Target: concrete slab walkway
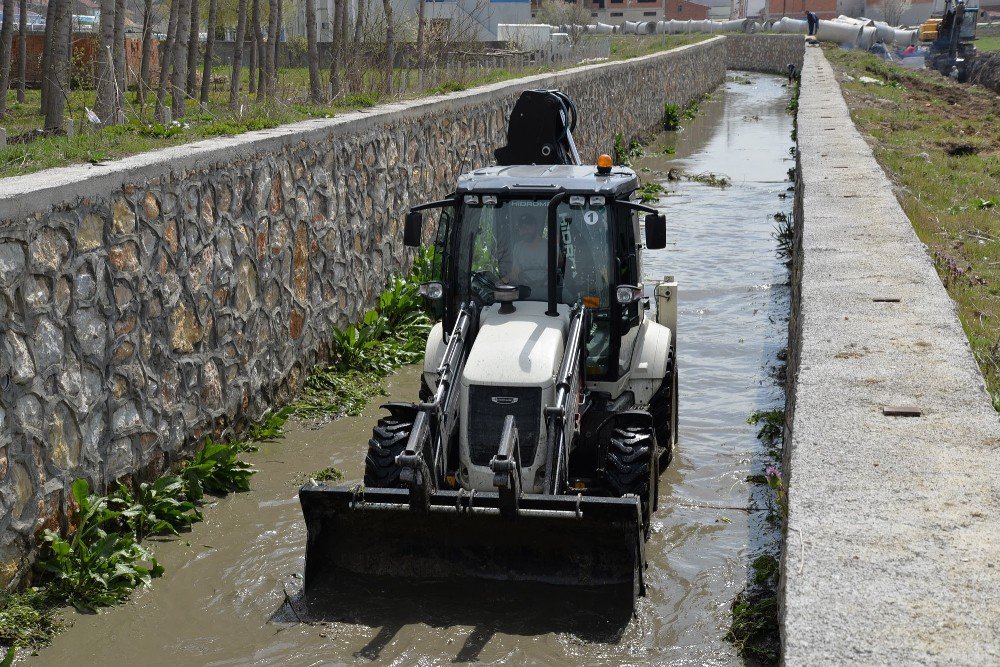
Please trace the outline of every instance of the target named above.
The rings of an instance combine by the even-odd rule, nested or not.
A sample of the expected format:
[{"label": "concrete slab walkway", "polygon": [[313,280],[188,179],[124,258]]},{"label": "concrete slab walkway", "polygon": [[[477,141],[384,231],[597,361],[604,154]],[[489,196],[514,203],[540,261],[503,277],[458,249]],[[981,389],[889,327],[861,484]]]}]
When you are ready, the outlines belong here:
[{"label": "concrete slab walkway", "polygon": [[[953,305],[871,151],[854,126],[830,66],[819,48],[806,48],[798,122],[801,178],[796,209],[802,225],[789,370],[795,380],[786,463],[790,486],[790,509],[782,581],[784,662],[789,665],[1000,664],[1000,419],[992,406]],[[886,417],[884,407],[917,406],[920,417]]]}]

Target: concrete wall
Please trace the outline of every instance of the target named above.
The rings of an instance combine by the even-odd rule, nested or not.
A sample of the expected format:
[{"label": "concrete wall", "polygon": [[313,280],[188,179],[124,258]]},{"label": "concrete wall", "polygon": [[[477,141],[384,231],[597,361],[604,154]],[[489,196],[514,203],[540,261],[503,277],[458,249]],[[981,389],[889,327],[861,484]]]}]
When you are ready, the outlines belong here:
[{"label": "concrete wall", "polygon": [[504,142],[507,114],[524,88],[561,88],[577,102],[581,116],[575,136],[585,161],[612,150],[615,134],[636,135],[659,125],[665,102],[682,104],[714,89],[724,78],[724,39],[718,39],[626,62],[589,66],[420,100],[152,152],[103,165],[62,168],[0,182],[0,551],[0,584],[22,575],[37,531],[63,522],[70,484],[75,478],[88,477],[98,490],[124,475],[155,476],[193,439],[248,417],[290,397],[326,345],[331,327],[356,320],[392,274],[405,270],[410,259],[401,244],[400,222],[409,205],[446,195],[459,173],[491,162],[493,150]]},{"label": "concrete wall", "polygon": [[726,68],[750,71],[767,72],[783,74],[787,73],[787,64],[794,64],[799,71],[802,66],[804,47],[804,37],[800,35],[756,34],[752,35],[726,35]]},{"label": "concrete wall", "polygon": [[[952,303],[870,149],[853,125],[829,63],[818,48],[807,48],[798,113],[799,171],[796,193],[797,251],[793,272],[793,306],[788,376],[792,392],[786,416],[792,429],[785,448],[785,469],[789,490],[788,528],[782,562],[782,638],[786,665],[1000,664],[1000,562],[1000,475],[1000,425]],[[920,417],[886,417],[882,408],[903,405],[917,406]]]}]

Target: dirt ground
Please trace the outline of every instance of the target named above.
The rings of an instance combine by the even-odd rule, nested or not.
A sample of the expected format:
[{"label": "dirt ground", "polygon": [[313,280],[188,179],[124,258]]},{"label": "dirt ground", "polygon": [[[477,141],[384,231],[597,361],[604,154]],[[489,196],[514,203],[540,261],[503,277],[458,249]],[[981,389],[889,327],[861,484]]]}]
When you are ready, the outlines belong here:
[{"label": "dirt ground", "polygon": [[831,49],[825,51],[835,68],[854,121],[871,144],[876,157],[895,185],[896,195],[934,261],[941,280],[956,303],[963,324],[995,405],[1000,410],[1000,95],[978,85],[963,85],[930,71],[906,70],[864,53]]}]

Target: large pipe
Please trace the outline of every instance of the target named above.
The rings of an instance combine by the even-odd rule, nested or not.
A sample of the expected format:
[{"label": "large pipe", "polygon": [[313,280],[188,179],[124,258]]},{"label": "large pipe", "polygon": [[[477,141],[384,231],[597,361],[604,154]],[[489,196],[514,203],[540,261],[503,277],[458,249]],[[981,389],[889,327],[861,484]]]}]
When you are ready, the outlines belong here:
[{"label": "large pipe", "polygon": [[808,26],[807,21],[803,20],[794,19],[787,17],[783,17],[775,23],[773,27],[777,32],[788,34],[806,34],[808,31]]},{"label": "large pipe", "polygon": [[596,23],[594,31],[599,34],[613,34],[615,31],[615,26],[608,24],[600,23]]},{"label": "large pipe", "polygon": [[857,44],[863,25],[835,20],[820,20],[816,35],[817,40],[835,42],[841,44],[848,44],[852,46]]}]

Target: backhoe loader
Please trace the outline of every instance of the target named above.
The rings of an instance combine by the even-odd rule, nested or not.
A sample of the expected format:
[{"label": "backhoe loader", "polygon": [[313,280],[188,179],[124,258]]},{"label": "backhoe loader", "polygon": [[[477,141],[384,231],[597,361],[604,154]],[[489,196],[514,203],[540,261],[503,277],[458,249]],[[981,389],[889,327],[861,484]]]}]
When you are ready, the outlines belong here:
[{"label": "backhoe loader", "polygon": [[[388,403],[368,445],[363,486],[304,485],[299,494],[307,526],[306,593],[339,576],[365,575],[427,579],[478,578],[608,587],[632,600],[644,593],[645,545],[657,499],[659,474],[670,462],[677,436],[676,283],[670,277],[652,287],[642,284],[642,254],[666,246],[665,216],[631,199],[639,184],[636,173],[601,156],[596,165],[582,165],[572,138],[577,112],[569,98],[558,91],[536,90],[521,94],[508,121],[508,144],[495,152],[498,164],[463,174],[448,198],[413,207],[404,221],[404,244],[421,245],[426,212],[439,212],[433,237],[435,279],[420,288],[438,319],[427,340],[420,395],[415,403]],[[655,299],[655,320],[647,315]]]}]

